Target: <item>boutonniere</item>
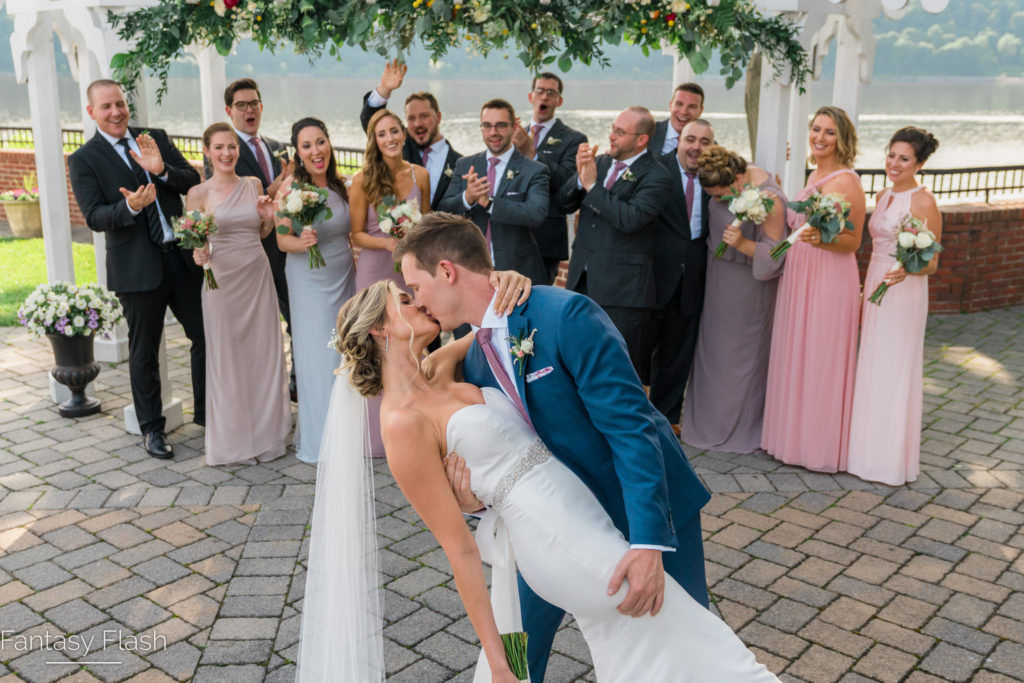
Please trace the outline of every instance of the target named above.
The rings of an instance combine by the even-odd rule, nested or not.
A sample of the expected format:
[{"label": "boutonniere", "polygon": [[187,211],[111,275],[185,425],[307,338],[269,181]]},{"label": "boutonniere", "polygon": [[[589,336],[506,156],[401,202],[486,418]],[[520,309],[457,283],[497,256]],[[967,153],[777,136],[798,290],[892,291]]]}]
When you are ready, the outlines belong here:
[{"label": "boutonniere", "polygon": [[621,176],[621,180],[628,182],[636,182],[637,177],[631,170],[627,168]]},{"label": "boutonniere", "polygon": [[505,176],[507,180],[512,180],[519,172],[518,170],[510,169],[508,171],[507,169]]},{"label": "boutonniere", "polygon": [[532,356],[534,351],[534,343],[533,338],[538,329],[534,328],[528,336],[519,335],[507,336],[506,341],[510,342],[510,350],[512,354],[514,364],[518,366],[518,375],[523,376],[527,356]]},{"label": "boutonniere", "polygon": [[561,140],[562,139],[551,137],[550,136],[546,139],[545,144],[551,146],[559,144]]},{"label": "boutonniere", "polygon": [[453,175],[453,169],[450,165],[446,165],[443,171],[444,176],[450,179]]}]

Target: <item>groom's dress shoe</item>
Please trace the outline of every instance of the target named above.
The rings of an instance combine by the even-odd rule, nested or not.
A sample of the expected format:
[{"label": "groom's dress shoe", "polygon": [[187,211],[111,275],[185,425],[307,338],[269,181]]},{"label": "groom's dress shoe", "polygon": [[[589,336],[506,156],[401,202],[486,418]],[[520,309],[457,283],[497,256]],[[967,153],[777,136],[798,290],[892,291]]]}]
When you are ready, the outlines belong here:
[{"label": "groom's dress shoe", "polygon": [[144,445],[147,452],[150,456],[160,459],[169,459],[173,458],[173,451],[162,431],[155,431],[147,433],[144,437]]}]

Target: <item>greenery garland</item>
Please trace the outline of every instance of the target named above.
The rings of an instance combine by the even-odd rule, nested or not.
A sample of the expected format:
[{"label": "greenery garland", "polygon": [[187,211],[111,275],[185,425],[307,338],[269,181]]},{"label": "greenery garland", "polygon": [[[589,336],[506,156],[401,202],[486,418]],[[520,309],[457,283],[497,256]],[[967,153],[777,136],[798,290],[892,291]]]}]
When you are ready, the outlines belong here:
[{"label": "greenery garland", "polygon": [[666,43],[677,47],[698,74],[708,69],[713,51],[720,53],[721,71],[730,87],[742,77],[744,67],[756,46],[770,60],[776,77],[791,76],[801,91],[809,72],[808,56],[796,37],[798,28],[783,16],[764,16],[750,0],[437,0],[161,0],[158,4],[123,14],[109,14],[110,21],[132,50],[114,55],[111,65],[117,77],[131,88],[148,67],[159,80],[158,100],[165,94],[169,67],[188,45],[211,45],[226,56],[238,39],[252,38],[261,49],[277,50],[289,45],[312,59],[326,52],[335,57],[342,45],[357,46],[388,57],[405,53],[417,39],[436,60],[460,43],[483,55],[499,51],[509,56],[514,49],[526,68],[536,71],[555,62],[562,71],[569,71],[574,62],[608,64],[601,46],[625,41],[640,47],[646,55]]}]

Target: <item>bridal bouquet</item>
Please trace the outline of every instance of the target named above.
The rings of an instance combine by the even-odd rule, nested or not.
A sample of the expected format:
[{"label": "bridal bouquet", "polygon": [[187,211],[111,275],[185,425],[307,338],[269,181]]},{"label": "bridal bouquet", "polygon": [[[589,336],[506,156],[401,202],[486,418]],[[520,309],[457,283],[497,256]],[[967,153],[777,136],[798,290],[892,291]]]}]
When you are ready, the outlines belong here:
[{"label": "bridal bouquet", "polygon": [[[327,204],[327,190],[311,184],[293,182],[291,186],[278,195],[278,204],[283,209],[276,212],[277,217],[291,219],[292,228],[282,225],[277,226],[278,233],[285,235],[291,232],[297,235],[299,231],[294,231],[294,226],[298,225],[302,226],[301,231],[309,230],[312,224],[330,219],[334,214]],[[327,265],[317,244],[308,248],[308,265],[311,270]]]},{"label": "bridal bouquet", "polygon": [[376,209],[378,220],[378,225],[383,232],[397,239],[403,239],[408,229],[417,224],[422,217],[419,206],[416,202],[410,200],[398,203],[394,195],[386,195]]},{"label": "bridal bouquet", "polygon": [[[174,236],[178,239],[181,247],[188,249],[201,249],[209,245],[209,237],[216,234],[218,230],[213,214],[204,214],[197,210],[192,210],[175,219],[173,223]],[[209,262],[203,265],[204,276],[208,290],[219,289]],[[210,245],[210,253],[212,253],[212,245]]]},{"label": "bridal bouquet", "polygon": [[[728,227],[738,228],[743,222],[750,222],[759,225],[765,221],[773,209],[774,205],[774,200],[767,192],[760,190],[748,183],[740,190],[733,194],[727,195],[722,198],[729,201],[729,210],[735,217]],[[728,246],[725,241],[721,241],[714,251],[715,258],[721,258]]]},{"label": "bridal bouquet", "polygon": [[109,336],[123,317],[122,308],[117,298],[104,287],[94,282],[80,286],[64,282],[57,282],[53,284],[39,284],[18,309],[19,322],[34,336],[53,334],[68,336],[90,336],[95,334]]},{"label": "bridal bouquet", "polygon": [[843,229],[854,230],[853,222],[849,220],[850,204],[842,195],[835,193],[823,194],[819,191],[815,191],[803,201],[794,201],[789,203],[789,208],[806,216],[805,223],[772,249],[770,253],[774,260],[778,260],[796,241],[802,233],[810,227],[817,228],[821,235],[821,241],[826,244],[833,242]]},{"label": "bridal bouquet", "polygon": [[[902,215],[897,223],[896,230],[897,253],[893,255],[896,259],[896,263],[889,270],[886,275],[890,274],[902,264],[908,274],[919,272],[926,267],[933,255],[943,250],[943,246],[936,241],[934,233],[927,229],[927,223],[909,214]],[[883,299],[890,286],[883,280],[870,296],[868,300],[873,303],[880,306]]]},{"label": "bridal bouquet", "polygon": [[528,637],[525,632],[500,633],[506,655],[506,659],[513,674],[520,680],[528,680],[529,675],[527,661],[527,643]]}]

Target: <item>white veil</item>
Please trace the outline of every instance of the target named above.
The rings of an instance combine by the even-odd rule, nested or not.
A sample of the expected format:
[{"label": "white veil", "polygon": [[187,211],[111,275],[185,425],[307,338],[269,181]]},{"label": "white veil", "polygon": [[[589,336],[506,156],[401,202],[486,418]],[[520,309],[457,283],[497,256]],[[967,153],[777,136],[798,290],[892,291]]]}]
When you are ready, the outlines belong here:
[{"label": "white veil", "polygon": [[307,683],[334,681],[355,681],[371,683],[384,681],[382,618],[378,589],[378,569],[375,522],[373,470],[369,459],[369,433],[367,401],[350,385],[348,372],[339,372],[335,378],[320,448],[297,664],[296,681]]}]

